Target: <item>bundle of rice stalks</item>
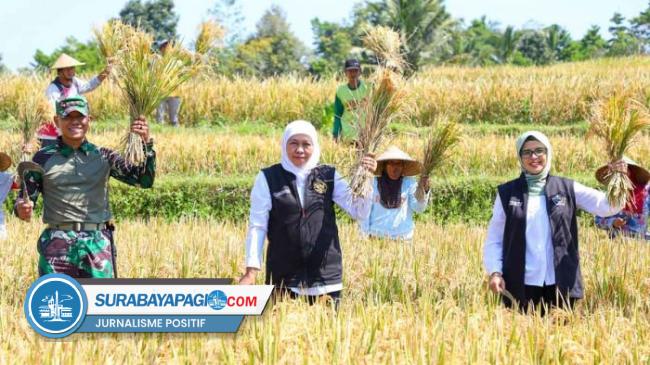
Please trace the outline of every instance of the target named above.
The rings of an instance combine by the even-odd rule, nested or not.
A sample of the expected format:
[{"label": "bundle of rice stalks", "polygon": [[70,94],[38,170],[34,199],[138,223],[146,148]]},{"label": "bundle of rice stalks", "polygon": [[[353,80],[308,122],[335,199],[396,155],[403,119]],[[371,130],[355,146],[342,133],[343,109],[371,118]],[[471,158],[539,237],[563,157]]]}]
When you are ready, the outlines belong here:
[{"label": "bundle of rice stalks", "polygon": [[213,49],[219,47],[224,35],[224,30],[217,22],[213,21],[205,21],[200,24],[199,29],[199,33],[195,42],[194,43],[194,47],[195,53],[202,55],[206,55]]},{"label": "bundle of rice stalks", "polygon": [[125,42],[135,30],[135,29],[117,20],[111,20],[106,23],[100,28],[94,28],[93,33],[97,41],[100,52],[106,61],[112,60],[115,57],[126,47]]},{"label": "bundle of rice stalks", "polygon": [[368,154],[374,154],[384,141],[390,123],[395,119],[406,118],[411,114],[412,104],[403,86],[404,81],[400,72],[404,64],[403,58],[400,52],[400,38],[394,31],[384,27],[376,27],[369,30],[364,40],[365,45],[378,55],[378,65],[371,80],[372,87],[367,98],[362,101],[359,107],[357,118],[359,122],[356,127],[358,135],[357,144],[357,162],[351,169],[351,181],[350,186],[353,197],[367,196],[372,190],[372,183],[373,173],[366,170],[361,163],[361,159]]},{"label": "bundle of rice stalks", "polygon": [[[136,30],[124,32],[124,50],[118,53],[116,59],[117,75],[117,85],[121,90],[129,109],[129,114],[132,121],[142,116],[150,116],[165,97],[170,95],[196,72],[194,65],[184,61],[186,52],[175,42],[170,43],[163,54],[154,53],[151,48],[153,41],[152,35]],[[140,165],[144,163],[145,158],[143,141],[139,135],[129,132],[123,141],[124,147],[124,156],[130,164]]]},{"label": "bundle of rice stalks", "polygon": [[387,27],[380,26],[371,28],[368,30],[364,39],[364,46],[373,52],[377,59],[378,64],[389,68],[397,72],[402,72],[406,64],[401,49],[401,42],[399,34]]},{"label": "bundle of rice stalks", "polygon": [[[28,145],[33,141],[36,131],[43,121],[54,115],[53,106],[41,92],[48,83],[42,76],[30,76],[21,78],[21,81],[14,84],[14,94],[16,106],[14,117],[19,121],[24,146]],[[29,160],[29,156],[27,152],[23,151],[21,161]]]},{"label": "bundle of rice stalks", "polygon": [[[625,94],[618,93],[604,100],[600,100],[593,103],[589,120],[590,124],[589,136],[597,136],[605,142],[605,151],[610,162],[621,160],[637,139],[642,131],[650,126],[650,114],[645,106],[638,101],[628,98]],[[623,207],[629,199],[633,185],[626,172],[609,167],[602,178],[607,185],[607,194],[610,205],[618,207]]]},{"label": "bundle of rice stalks", "polygon": [[425,195],[425,191],[422,178],[431,176],[432,172],[442,164],[447,159],[452,148],[460,141],[461,133],[461,129],[458,123],[446,121],[437,121],[430,131],[424,147],[423,160],[423,170],[415,194],[418,201],[422,201]]}]

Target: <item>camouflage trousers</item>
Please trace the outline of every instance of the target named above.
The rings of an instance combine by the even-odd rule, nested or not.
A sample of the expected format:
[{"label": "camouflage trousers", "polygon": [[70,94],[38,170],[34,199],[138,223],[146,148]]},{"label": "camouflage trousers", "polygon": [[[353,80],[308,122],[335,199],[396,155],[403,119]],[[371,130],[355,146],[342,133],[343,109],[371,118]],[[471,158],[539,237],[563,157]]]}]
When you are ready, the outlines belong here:
[{"label": "camouflage trousers", "polygon": [[114,255],[112,241],[113,232],[107,229],[94,231],[74,231],[45,229],[41,235],[38,242],[39,261],[38,266],[40,276],[51,273],[60,273],[68,275],[74,278],[112,278],[114,274]]}]

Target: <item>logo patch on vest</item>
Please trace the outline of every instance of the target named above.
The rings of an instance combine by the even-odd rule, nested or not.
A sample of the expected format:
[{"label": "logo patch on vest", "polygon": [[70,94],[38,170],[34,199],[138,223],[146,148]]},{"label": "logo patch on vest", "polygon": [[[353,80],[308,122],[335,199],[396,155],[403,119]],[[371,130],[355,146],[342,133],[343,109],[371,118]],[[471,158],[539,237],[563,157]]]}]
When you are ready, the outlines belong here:
[{"label": "logo patch on vest", "polygon": [[554,205],[557,206],[565,206],[566,204],[566,197],[560,194],[555,194],[551,199]]},{"label": "logo patch on vest", "polygon": [[327,184],[323,181],[319,179],[315,179],[313,182],[312,187],[315,192],[319,194],[325,194],[327,190]]},{"label": "logo patch on vest", "polygon": [[285,186],[282,188],[283,189],[273,193],[273,195],[275,198],[279,198],[284,195],[291,194],[290,188],[287,186]]},{"label": "logo patch on vest", "polygon": [[511,198],[508,205],[514,207],[521,207],[523,203],[522,202],[519,198],[515,197],[511,197]]}]

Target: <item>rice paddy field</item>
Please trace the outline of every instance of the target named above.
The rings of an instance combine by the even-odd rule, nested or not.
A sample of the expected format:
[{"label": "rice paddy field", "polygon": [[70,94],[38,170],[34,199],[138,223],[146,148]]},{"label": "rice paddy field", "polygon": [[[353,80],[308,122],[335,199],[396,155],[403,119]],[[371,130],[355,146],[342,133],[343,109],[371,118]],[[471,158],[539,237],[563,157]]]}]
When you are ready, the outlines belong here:
[{"label": "rice paddy field", "polygon": [[[270,304],[262,317],[248,317],[237,334],[76,334],[56,342],[36,335],[23,316],[25,291],[36,278],[36,240],[43,226],[37,218],[28,224],[8,216],[9,238],[0,254],[0,363],[80,364],[100,361],[104,363],[333,364],[549,364],[650,364],[650,244],[632,239],[610,240],[605,232],[595,228],[588,214],[580,218],[580,248],[586,295],[573,311],[554,310],[549,316],[525,315],[505,309],[489,291],[481,259],[489,211],[459,210],[452,220],[428,213],[419,217],[413,243],[361,239],[353,221],[339,220],[344,256],[344,297],[338,312],[325,302],[311,306],[297,299]],[[197,96],[186,104],[186,121],[192,112],[211,123],[188,123],[182,128],[152,125],[158,157],[157,181],[152,194],[170,182],[192,180],[212,186],[218,195],[222,184],[237,180],[242,189],[234,191],[238,214],[224,216],[218,211],[196,214],[147,215],[127,214],[128,204],[116,204],[118,269],[122,278],[172,278],[239,277],[243,270],[247,193],[259,168],[278,162],[281,125],[295,118],[318,118],[336,86],[335,80],[320,81],[277,79],[263,82],[247,80],[197,81]],[[480,196],[482,207],[490,207],[496,184],[516,177],[518,172],[513,140],[519,132],[534,128],[548,133],[554,149],[553,172],[597,188],[592,172],[607,159],[599,141],[586,137],[585,104],[620,87],[645,96],[650,65],[645,57],[538,68],[432,69],[410,81],[421,97],[421,120],[405,121],[393,126],[391,142],[415,156],[421,156],[426,121],[444,112],[463,123],[464,137],[433,181],[468,188],[477,181],[485,181],[489,193]],[[111,85],[104,85],[91,95],[91,108],[98,112],[88,139],[99,145],[117,148],[127,126]],[[353,150],[330,141],[324,126],[321,137],[323,160],[345,172],[352,163]],[[0,121],[0,149],[18,157],[21,140],[16,121],[5,115]],[[650,165],[650,136],[644,135],[630,156],[645,165]],[[7,113],[11,100],[6,77],[0,82],[0,114]],[[531,99],[529,114],[521,114],[521,100]],[[428,209],[457,209],[443,202]]]}]

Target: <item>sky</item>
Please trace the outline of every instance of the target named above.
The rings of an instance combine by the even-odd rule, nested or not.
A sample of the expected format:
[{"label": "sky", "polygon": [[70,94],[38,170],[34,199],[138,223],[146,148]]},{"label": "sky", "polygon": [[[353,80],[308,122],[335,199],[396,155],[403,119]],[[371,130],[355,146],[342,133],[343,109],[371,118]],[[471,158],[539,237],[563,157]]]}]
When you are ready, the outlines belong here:
[{"label": "sky", "polygon": [[[73,36],[82,41],[90,40],[92,28],[119,14],[127,0],[80,1],[60,0],[0,0],[0,52],[4,64],[12,70],[29,66],[37,49],[49,53],[64,43],[67,37]],[[567,29],[575,39],[582,37],[591,25],[601,26],[601,35],[608,37],[609,20],[614,12],[619,12],[628,20],[647,8],[648,0],[445,0],[444,3],[449,13],[455,18],[463,18],[467,21],[486,15],[489,20],[496,21],[503,27],[510,25],[520,28],[533,25],[544,26],[556,23]],[[342,0],[239,0],[244,18],[243,30],[248,33],[254,32],[256,23],[266,10],[273,4],[279,5],[285,12],[292,31],[308,46],[312,46],[313,38],[310,21],[316,17],[326,21],[339,22],[350,19],[354,4],[360,1]],[[209,17],[208,10],[214,7],[216,0],[175,0],[175,11],[180,16],[177,31],[187,44],[196,37],[198,24]]]}]

